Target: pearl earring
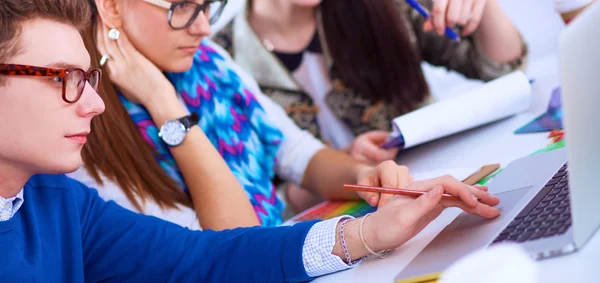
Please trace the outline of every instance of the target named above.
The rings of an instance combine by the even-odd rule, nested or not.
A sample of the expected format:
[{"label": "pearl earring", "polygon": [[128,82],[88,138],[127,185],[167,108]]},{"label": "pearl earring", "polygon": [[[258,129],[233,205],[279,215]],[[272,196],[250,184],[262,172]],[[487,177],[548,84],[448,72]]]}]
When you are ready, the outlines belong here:
[{"label": "pearl earring", "polygon": [[109,39],[117,41],[120,37],[120,33],[119,30],[113,28],[109,30],[108,35]]}]

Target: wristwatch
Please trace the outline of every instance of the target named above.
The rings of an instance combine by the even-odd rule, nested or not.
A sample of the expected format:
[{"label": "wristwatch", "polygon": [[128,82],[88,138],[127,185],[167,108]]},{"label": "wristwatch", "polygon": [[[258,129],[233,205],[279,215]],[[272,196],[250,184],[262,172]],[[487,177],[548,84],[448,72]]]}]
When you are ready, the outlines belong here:
[{"label": "wristwatch", "polygon": [[192,126],[197,125],[199,121],[199,117],[197,113],[193,113],[190,115],[179,118],[175,120],[168,120],[161,126],[160,131],[158,135],[167,145],[172,146],[176,146],[181,144]]}]

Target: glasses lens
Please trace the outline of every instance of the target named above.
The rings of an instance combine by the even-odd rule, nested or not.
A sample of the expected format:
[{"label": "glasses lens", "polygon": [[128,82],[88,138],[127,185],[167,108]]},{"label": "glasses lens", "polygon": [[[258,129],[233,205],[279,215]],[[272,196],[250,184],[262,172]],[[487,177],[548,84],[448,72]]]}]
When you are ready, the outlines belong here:
[{"label": "glasses lens", "polygon": [[68,72],[65,78],[64,91],[64,96],[67,101],[72,103],[77,101],[81,95],[85,86],[85,73],[80,70],[73,70]]},{"label": "glasses lens", "polygon": [[89,82],[95,92],[98,92],[101,76],[101,74],[100,70],[92,70],[89,76]]},{"label": "glasses lens", "polygon": [[195,19],[195,14],[198,4],[191,2],[183,2],[179,3],[175,3],[171,9],[171,13],[170,22],[171,26],[176,29],[184,28]]},{"label": "glasses lens", "polygon": [[215,1],[210,3],[208,7],[204,13],[209,19],[210,24],[214,24],[220,17],[223,11],[225,5],[225,1]]}]

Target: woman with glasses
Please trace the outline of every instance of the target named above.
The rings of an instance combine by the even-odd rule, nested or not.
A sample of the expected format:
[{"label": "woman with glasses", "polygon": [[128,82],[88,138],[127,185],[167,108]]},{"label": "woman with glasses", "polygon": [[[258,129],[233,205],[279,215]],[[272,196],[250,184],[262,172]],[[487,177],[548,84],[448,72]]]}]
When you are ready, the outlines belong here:
[{"label": "woman with glasses", "polygon": [[[94,128],[83,151],[84,167],[70,176],[98,189],[103,198],[113,200],[129,209],[164,219],[194,229],[221,229],[254,225],[273,226],[281,224],[284,206],[276,192],[272,180],[276,171],[281,178],[297,183],[326,198],[337,199],[353,199],[359,196],[375,206],[385,204],[392,196],[373,193],[354,193],[343,190],[343,184],[354,184],[374,168],[360,164],[345,154],[326,148],[310,134],[299,129],[280,107],[262,94],[254,80],[233,63],[225,51],[206,38],[210,32],[210,23],[218,17],[227,1],[179,1],[143,0],[135,1],[113,0],[90,1],[94,12],[94,25],[83,33],[94,66],[101,67],[107,79],[101,83],[99,93],[108,107],[104,114],[93,121]],[[394,181],[380,185],[405,187],[413,181],[407,169],[390,161],[380,173]]]},{"label": "woman with glasses", "polygon": [[[367,164],[375,164],[395,158],[398,151],[381,149],[381,145],[386,141],[394,118],[434,102],[421,68],[422,61],[459,72],[470,78],[490,80],[521,67],[527,52],[519,33],[496,0],[295,0],[248,0],[235,18],[212,38],[228,51],[236,62],[256,79],[263,92],[287,110],[287,114],[302,128],[339,150],[343,150]],[[431,9],[431,17],[428,21],[408,3]],[[311,196],[291,185],[289,195],[304,195],[309,205]],[[458,31],[458,38],[452,39],[443,33],[446,26]],[[297,203],[301,209],[307,204]]]}]

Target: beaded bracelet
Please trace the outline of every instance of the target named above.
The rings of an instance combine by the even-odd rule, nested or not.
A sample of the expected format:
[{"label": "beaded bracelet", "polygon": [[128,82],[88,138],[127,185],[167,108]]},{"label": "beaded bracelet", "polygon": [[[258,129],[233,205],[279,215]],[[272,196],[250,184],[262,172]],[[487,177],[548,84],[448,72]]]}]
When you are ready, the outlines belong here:
[{"label": "beaded bracelet", "polygon": [[352,264],[352,260],[348,250],[347,247],[345,239],[345,226],[351,219],[345,219],[341,222],[340,227],[340,243],[348,264]]}]

